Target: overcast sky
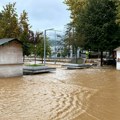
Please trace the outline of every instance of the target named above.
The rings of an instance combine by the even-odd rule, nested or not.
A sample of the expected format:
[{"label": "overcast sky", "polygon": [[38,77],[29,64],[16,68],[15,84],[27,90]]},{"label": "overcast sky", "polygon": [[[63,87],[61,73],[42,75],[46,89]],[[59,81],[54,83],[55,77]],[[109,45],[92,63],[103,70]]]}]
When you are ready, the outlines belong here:
[{"label": "overcast sky", "polygon": [[35,31],[42,31],[46,29],[53,28],[59,30],[64,30],[64,26],[68,23],[70,22],[70,17],[69,19],[70,14],[68,10],[67,9],[66,11],[67,7],[63,2],[63,0],[0,0],[0,11],[2,10],[3,6],[4,6],[10,2],[11,3],[16,2],[16,6],[18,14],[22,13],[23,9],[24,10],[28,13],[29,22],[31,26],[32,24],[32,30]]}]

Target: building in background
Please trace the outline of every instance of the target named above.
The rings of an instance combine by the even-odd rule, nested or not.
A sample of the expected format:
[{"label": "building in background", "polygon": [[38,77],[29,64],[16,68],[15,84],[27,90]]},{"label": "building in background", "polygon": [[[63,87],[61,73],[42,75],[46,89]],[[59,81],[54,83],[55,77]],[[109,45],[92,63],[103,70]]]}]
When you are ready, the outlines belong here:
[{"label": "building in background", "polygon": [[50,39],[51,53],[51,57],[54,58],[60,57],[58,58],[62,57],[62,56],[61,52],[62,54],[64,46],[63,43],[63,39],[61,35],[55,34],[55,38]]},{"label": "building in background", "polygon": [[119,47],[115,49],[116,53],[116,55],[114,55],[114,58],[116,58],[116,69],[119,70],[120,70],[120,47]]}]

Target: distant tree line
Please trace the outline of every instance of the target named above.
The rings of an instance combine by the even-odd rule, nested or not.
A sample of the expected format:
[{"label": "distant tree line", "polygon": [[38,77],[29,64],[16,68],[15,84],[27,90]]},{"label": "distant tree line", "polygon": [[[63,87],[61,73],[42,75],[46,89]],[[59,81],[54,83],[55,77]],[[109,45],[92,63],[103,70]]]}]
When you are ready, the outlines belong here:
[{"label": "distant tree line", "polygon": [[120,1],[118,0],[65,0],[64,3],[68,6],[68,10],[72,11],[71,12],[71,17],[72,21],[67,25],[66,43],[73,46],[76,50],[74,51],[77,51],[77,47],[81,47],[87,50],[95,50],[101,52],[101,64],[102,66],[103,52],[104,51],[109,51],[109,52],[113,51],[116,47],[120,46]]}]

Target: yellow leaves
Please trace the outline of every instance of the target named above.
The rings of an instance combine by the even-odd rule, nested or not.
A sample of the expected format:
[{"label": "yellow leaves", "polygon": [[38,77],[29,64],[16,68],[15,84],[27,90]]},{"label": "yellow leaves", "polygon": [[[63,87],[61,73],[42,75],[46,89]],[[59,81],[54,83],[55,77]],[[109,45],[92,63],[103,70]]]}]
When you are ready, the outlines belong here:
[{"label": "yellow leaves", "polygon": [[76,20],[78,15],[82,10],[82,8],[83,10],[86,4],[87,0],[65,0],[64,2],[69,8],[67,9],[71,11],[71,19],[73,20],[74,24]]}]

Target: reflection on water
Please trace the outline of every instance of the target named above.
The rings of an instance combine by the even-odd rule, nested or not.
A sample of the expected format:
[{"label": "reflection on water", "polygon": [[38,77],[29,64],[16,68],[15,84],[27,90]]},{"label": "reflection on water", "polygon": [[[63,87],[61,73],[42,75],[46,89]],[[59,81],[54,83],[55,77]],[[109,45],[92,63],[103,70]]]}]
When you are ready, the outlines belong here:
[{"label": "reflection on water", "polygon": [[25,76],[21,77],[11,78],[0,79],[0,120],[120,120],[120,114],[119,116],[120,108],[120,98],[119,94],[120,88],[120,71],[116,71],[115,69],[94,69],[72,70],[66,70],[62,68],[58,68],[56,73],[52,73],[36,75],[32,76]]}]

